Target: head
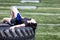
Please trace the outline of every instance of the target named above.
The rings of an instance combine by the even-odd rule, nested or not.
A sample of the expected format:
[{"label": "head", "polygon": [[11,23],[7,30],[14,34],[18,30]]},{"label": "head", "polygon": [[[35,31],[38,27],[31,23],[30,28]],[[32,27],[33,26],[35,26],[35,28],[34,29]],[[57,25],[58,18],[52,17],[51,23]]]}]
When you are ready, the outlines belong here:
[{"label": "head", "polygon": [[29,20],[27,20],[28,27],[29,26],[30,26],[35,29],[36,29],[37,25],[36,21],[33,19]]}]

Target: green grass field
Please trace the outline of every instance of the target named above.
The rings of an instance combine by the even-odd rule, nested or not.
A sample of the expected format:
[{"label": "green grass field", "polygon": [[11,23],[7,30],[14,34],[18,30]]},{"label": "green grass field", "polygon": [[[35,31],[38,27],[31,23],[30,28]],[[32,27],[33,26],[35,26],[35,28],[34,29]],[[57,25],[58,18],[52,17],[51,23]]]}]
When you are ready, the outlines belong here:
[{"label": "green grass field", "polygon": [[[19,9],[20,12],[22,16],[26,17],[33,18],[36,20],[38,25],[37,26],[35,38],[37,40],[60,40],[60,24],[59,26],[60,22],[60,0],[41,0],[41,2],[39,3],[23,3],[19,2],[22,0],[0,0],[0,19],[1,21],[2,19],[2,18],[11,16],[10,15],[10,9],[6,8],[1,8],[1,7],[5,7],[18,6],[25,6],[23,5],[28,6],[37,6],[37,9],[33,10],[35,9],[26,10],[28,9],[24,10],[26,9],[22,10],[24,9]],[[59,15],[56,15],[57,14]],[[43,25],[44,24],[46,25]],[[47,24],[48,24],[48,25],[47,26]]]},{"label": "green grass field", "polygon": [[[25,17],[34,18],[37,22],[38,23],[36,31],[36,35],[35,39],[38,40],[60,40],[60,25],[38,25],[41,24],[60,24],[60,17],[59,19],[60,15],[58,16],[59,15],[54,16],[50,15],[35,15],[37,14],[33,15],[33,13],[29,14],[31,13],[27,12],[28,14],[21,12],[21,15]],[[1,9],[0,20],[5,17],[9,17],[10,16],[9,13],[11,13],[7,10],[6,10],[2,12],[2,11]],[[31,16],[31,14],[32,14],[32,15]]]}]

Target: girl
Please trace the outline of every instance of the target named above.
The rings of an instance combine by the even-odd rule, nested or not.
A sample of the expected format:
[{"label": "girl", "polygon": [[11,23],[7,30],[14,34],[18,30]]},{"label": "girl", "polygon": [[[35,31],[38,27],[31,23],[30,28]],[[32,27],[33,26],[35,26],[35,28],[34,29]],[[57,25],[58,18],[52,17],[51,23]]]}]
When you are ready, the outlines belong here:
[{"label": "girl", "polygon": [[21,16],[18,10],[14,5],[11,9],[11,14],[10,18],[3,18],[2,22],[3,20],[3,23],[7,23],[11,24],[11,25],[10,29],[14,29],[16,27],[20,28],[21,27],[31,27],[35,30],[37,25],[36,21],[33,19],[29,18],[25,18]]}]

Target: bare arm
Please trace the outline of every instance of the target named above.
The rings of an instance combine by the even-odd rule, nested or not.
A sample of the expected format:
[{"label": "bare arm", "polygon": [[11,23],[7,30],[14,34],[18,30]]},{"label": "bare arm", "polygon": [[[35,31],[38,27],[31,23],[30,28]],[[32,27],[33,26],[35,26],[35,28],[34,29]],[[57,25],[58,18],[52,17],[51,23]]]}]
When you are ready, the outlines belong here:
[{"label": "bare arm", "polygon": [[[25,27],[26,26],[23,22],[23,24],[12,26],[11,25],[10,29],[14,29],[15,27],[20,28],[21,27]],[[34,19],[33,19],[29,20],[31,21],[26,21],[31,24],[32,22],[35,26],[36,22]]]},{"label": "bare arm", "polygon": [[21,27],[25,27],[25,26],[24,22],[23,24],[12,26],[11,25],[10,29],[14,29],[15,27],[20,28]]}]

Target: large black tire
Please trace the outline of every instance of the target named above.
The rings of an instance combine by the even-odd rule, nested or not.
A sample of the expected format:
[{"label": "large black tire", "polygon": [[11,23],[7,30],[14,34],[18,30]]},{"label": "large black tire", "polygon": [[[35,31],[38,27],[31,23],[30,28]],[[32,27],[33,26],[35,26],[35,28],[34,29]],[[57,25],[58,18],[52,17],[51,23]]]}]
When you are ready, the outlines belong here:
[{"label": "large black tire", "polygon": [[30,27],[21,28],[17,28],[10,30],[9,27],[5,27],[4,30],[1,26],[0,31],[0,40],[34,40],[35,35],[33,29]]}]

